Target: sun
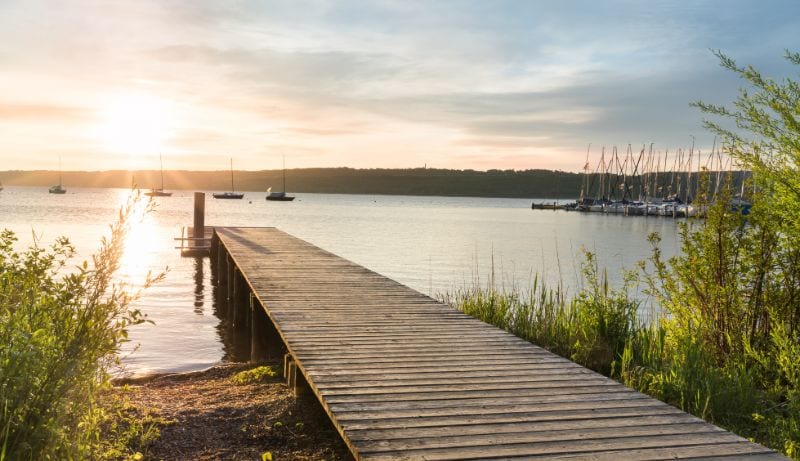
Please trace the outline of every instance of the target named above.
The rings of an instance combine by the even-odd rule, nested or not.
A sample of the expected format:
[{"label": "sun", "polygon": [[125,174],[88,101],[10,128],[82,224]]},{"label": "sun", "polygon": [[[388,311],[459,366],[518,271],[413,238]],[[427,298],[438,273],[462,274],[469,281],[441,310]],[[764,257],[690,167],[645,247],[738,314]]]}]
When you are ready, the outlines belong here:
[{"label": "sun", "polygon": [[171,105],[167,101],[151,95],[143,94],[128,94],[110,99],[101,114],[100,137],[108,150],[114,153],[128,155],[132,160],[149,155],[153,155],[160,151],[171,134],[173,121]]}]

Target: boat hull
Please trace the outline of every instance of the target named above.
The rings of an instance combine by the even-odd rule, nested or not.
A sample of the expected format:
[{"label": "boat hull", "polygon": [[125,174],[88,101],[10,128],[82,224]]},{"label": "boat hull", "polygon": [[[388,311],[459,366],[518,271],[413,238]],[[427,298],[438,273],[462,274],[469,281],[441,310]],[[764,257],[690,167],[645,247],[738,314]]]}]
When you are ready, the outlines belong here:
[{"label": "boat hull", "polygon": [[271,197],[267,196],[266,199],[268,201],[292,201],[296,198],[293,196],[273,197]]},{"label": "boat hull", "polygon": [[212,198],[219,199],[242,199],[244,195],[243,193],[215,193],[211,195],[214,197]]},{"label": "boat hull", "polygon": [[162,190],[152,190],[144,193],[145,196],[156,197],[168,197],[172,196],[172,192],[166,192]]}]

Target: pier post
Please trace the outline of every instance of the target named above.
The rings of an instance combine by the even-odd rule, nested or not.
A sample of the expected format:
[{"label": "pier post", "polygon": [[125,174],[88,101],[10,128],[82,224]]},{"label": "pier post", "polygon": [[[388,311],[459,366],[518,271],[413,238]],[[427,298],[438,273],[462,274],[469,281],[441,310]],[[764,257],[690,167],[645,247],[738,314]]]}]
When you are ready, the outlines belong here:
[{"label": "pier post", "polygon": [[217,242],[216,261],[218,277],[217,280],[217,284],[218,286],[225,283],[227,275],[227,264],[226,257],[227,251],[217,237]]},{"label": "pier post", "polygon": [[265,360],[269,355],[267,349],[267,343],[265,335],[264,321],[267,320],[266,314],[260,304],[251,292],[249,299],[251,318],[251,341],[250,362],[259,362]]},{"label": "pier post", "polygon": [[241,334],[249,336],[250,332],[250,324],[251,312],[249,299],[250,289],[241,271],[237,269],[237,278],[235,287],[235,291],[237,314],[239,321],[237,327],[241,333]]},{"label": "pier post", "polygon": [[210,259],[210,266],[212,269],[212,277],[215,270],[215,264],[218,260],[219,244],[219,240],[218,236],[213,232],[210,243],[209,253]]},{"label": "pier post", "polygon": [[201,192],[194,192],[194,215],[193,228],[194,238],[204,238],[205,234],[204,220],[205,198],[205,193]]},{"label": "pier post", "polygon": [[286,354],[284,361],[284,377],[286,380],[286,384],[295,396],[300,396],[310,394],[311,390],[307,380],[303,374],[299,369],[296,362],[292,359],[290,355]]},{"label": "pier post", "polygon": [[226,283],[226,297],[230,304],[232,297],[233,285],[235,277],[235,268],[232,262],[230,255],[227,255],[226,262]]},{"label": "pier post", "polygon": [[228,298],[231,309],[231,314],[234,330],[238,330],[240,328],[241,318],[239,302],[239,277],[240,277],[238,268],[232,266],[231,274],[231,278],[229,281],[229,294]]},{"label": "pier post", "polygon": [[[286,353],[286,348],[275,326],[258,299],[251,293],[250,299],[251,311],[251,361],[255,362],[262,361],[269,358],[279,358]],[[285,356],[283,361],[287,362]]]}]

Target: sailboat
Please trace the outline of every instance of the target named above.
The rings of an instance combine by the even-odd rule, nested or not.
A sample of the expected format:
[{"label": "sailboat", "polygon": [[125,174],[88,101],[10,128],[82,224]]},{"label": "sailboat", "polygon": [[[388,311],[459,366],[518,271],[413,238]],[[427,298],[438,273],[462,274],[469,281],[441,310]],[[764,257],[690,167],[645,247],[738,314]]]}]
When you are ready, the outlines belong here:
[{"label": "sailboat", "polygon": [[271,201],[290,201],[294,200],[295,196],[287,196],[285,190],[286,192],[285,171],[285,155],[283,161],[283,191],[276,192],[272,192],[271,187],[267,189],[268,195],[266,196],[266,200]]},{"label": "sailboat", "polygon": [[49,189],[49,193],[54,194],[64,194],[67,192],[65,188],[63,188],[62,183],[62,173],[61,158],[59,155],[59,184],[57,185],[51,186]]},{"label": "sailboat", "polygon": [[218,199],[242,199],[244,195],[243,193],[236,193],[234,187],[233,176],[232,161],[232,157],[230,161],[231,183],[231,191],[222,193],[212,193],[213,198]]},{"label": "sailboat", "polygon": [[168,197],[172,195],[172,192],[165,192],[164,189],[163,164],[162,156],[159,154],[160,165],[161,171],[160,169],[161,179],[161,187],[157,189],[153,188],[149,192],[145,192],[144,195],[154,197]]}]

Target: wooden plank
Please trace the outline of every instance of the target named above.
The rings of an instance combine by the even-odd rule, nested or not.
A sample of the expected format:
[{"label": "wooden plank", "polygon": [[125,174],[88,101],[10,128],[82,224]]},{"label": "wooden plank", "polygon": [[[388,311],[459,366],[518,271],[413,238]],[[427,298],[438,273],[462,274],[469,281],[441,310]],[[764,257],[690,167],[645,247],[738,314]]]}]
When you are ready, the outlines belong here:
[{"label": "wooden plank", "polygon": [[778,455],[599,375],[345,259],[272,228],[216,228],[220,243],[273,323],[298,368],[357,459],[443,459],[587,457],[593,459],[642,459],[752,456],[756,459],[772,459]]},{"label": "wooden plank", "polygon": [[567,367],[561,367],[559,363],[540,364],[533,360],[523,361],[517,360],[493,363],[475,363],[475,361],[467,360],[461,362],[450,360],[431,361],[421,362],[417,364],[407,362],[395,363],[382,363],[379,370],[375,367],[364,369],[363,365],[369,364],[371,362],[342,362],[334,360],[314,361],[308,360],[304,362],[304,367],[313,371],[315,376],[320,377],[319,381],[323,382],[329,379],[351,379],[360,378],[367,379],[380,377],[387,380],[411,378],[417,376],[421,378],[439,375],[450,375],[450,373],[462,371],[467,372],[481,371],[490,374],[494,374],[507,371],[527,371],[534,373],[544,370],[554,370],[567,369]]},{"label": "wooden plank", "polygon": [[558,421],[588,420],[593,421],[611,418],[635,418],[647,416],[683,413],[675,408],[659,402],[655,404],[651,402],[637,401],[637,405],[632,405],[628,402],[623,401],[615,404],[607,403],[589,408],[554,411],[500,412],[471,415],[438,416],[423,418],[397,418],[345,419],[339,421],[349,430],[393,430],[405,428],[455,428],[467,426],[499,424],[503,423],[518,424],[531,422],[536,423]]},{"label": "wooden plank", "polygon": [[636,448],[647,445],[653,439],[672,436],[696,436],[703,433],[705,441],[713,441],[722,434],[725,441],[730,441],[729,434],[721,429],[710,426],[701,421],[697,420],[674,424],[648,425],[632,425],[620,427],[584,427],[572,429],[497,432],[486,434],[466,434],[442,435],[434,437],[424,436],[409,438],[366,439],[359,442],[359,449],[364,452],[420,451],[425,450],[450,448],[465,449],[469,447],[489,447],[497,445],[525,444],[530,446],[547,443],[555,445],[560,442],[579,443],[601,445],[610,441],[624,443]]},{"label": "wooden plank", "polygon": [[382,353],[376,352],[371,353],[365,352],[359,353],[311,351],[307,350],[296,354],[308,358],[340,360],[355,359],[373,359],[374,363],[383,362],[402,362],[413,363],[414,358],[425,359],[467,359],[477,363],[488,362],[489,357],[500,360],[507,359],[539,359],[540,363],[561,363],[561,359],[522,352],[515,353],[506,351],[490,352],[479,354],[472,352],[428,352],[415,354],[408,351],[386,352]]},{"label": "wooden plank", "polygon": [[552,386],[557,390],[551,393],[543,392],[548,386],[538,388],[498,387],[494,388],[478,389],[459,389],[444,391],[428,391],[385,393],[358,393],[344,394],[320,390],[321,395],[325,397],[328,404],[344,410],[386,411],[404,409],[426,409],[474,406],[505,406],[521,404],[530,405],[548,403],[560,403],[609,401],[642,399],[643,395],[633,392],[622,393],[611,389],[599,387],[593,392],[580,393],[576,392],[565,393],[559,392],[562,387]]},{"label": "wooden plank", "polygon": [[[536,455],[546,457],[571,453],[589,453],[601,451],[640,450],[638,449],[669,447],[691,447],[713,444],[742,443],[743,439],[730,433],[720,432],[710,429],[705,431],[679,433],[675,434],[622,437],[612,439],[586,440],[577,439],[548,442],[522,442],[516,443],[497,439],[495,443],[487,443],[483,445],[455,446],[439,448],[416,449],[412,445],[396,451],[385,451],[360,449],[359,452],[365,460],[390,460],[423,459],[432,461],[528,456]],[[620,458],[626,458],[621,453]]]},{"label": "wooden plank", "polygon": [[698,423],[702,421],[685,413],[676,411],[672,413],[651,415],[636,415],[624,417],[611,417],[605,418],[593,417],[589,419],[575,419],[552,421],[524,421],[504,423],[430,427],[412,427],[385,429],[352,429],[348,431],[351,440],[366,440],[373,441],[447,437],[513,433],[528,433],[549,431],[583,430],[583,429],[640,427],[656,425],[691,423]]},{"label": "wooden plank", "polygon": [[475,371],[465,371],[458,369],[447,372],[439,372],[432,374],[409,373],[400,376],[394,375],[368,374],[355,374],[347,376],[328,376],[322,375],[314,381],[321,387],[336,388],[361,387],[365,386],[380,387],[404,385],[437,384],[443,384],[447,385],[455,381],[462,383],[500,382],[521,381],[537,381],[551,377],[568,377],[573,383],[578,384],[583,383],[582,376],[591,377],[597,376],[586,370],[578,368],[565,370],[561,368],[556,368],[537,370],[535,374],[528,370],[521,370],[515,367],[511,367],[507,369],[489,372],[483,369]]},{"label": "wooden plank", "polygon": [[583,408],[582,405],[615,405],[621,402],[638,404],[645,399],[641,395],[612,393],[577,394],[543,396],[536,392],[513,392],[501,390],[489,393],[465,392],[460,394],[454,393],[447,395],[435,394],[427,398],[413,395],[406,399],[394,398],[391,402],[385,399],[329,398],[323,393],[328,406],[344,417],[358,412],[358,417],[376,419],[402,417],[411,417],[415,414],[427,417],[463,415],[493,414],[503,411],[520,411],[521,409],[534,407],[550,411],[561,411],[565,409]]},{"label": "wooden plank", "polygon": [[[594,394],[603,393],[618,395],[624,395],[612,384],[601,382],[576,382],[572,380],[564,380],[558,385],[542,385],[535,387],[527,387],[525,383],[501,383],[509,387],[482,385],[469,385],[483,391],[494,389],[502,392],[468,393],[476,389],[451,390],[445,384],[439,389],[450,391],[441,398],[448,399],[464,399],[468,398],[487,399],[493,397],[505,397],[506,390],[513,389],[519,389],[518,394],[511,394],[515,397],[528,396],[555,397],[562,395]],[[384,383],[379,387],[353,387],[350,394],[335,393],[335,391],[347,390],[347,387],[335,388],[328,388],[323,384],[315,383],[320,392],[327,397],[328,403],[335,403],[351,401],[360,403],[371,402],[381,402],[386,405],[395,405],[400,402],[415,400],[441,400],[431,391],[419,391],[419,386],[397,386],[398,389],[406,389],[407,391],[395,391],[395,388],[389,387]],[[383,389],[387,392],[378,392]]]},{"label": "wooden plank", "polygon": [[[548,455],[547,459],[590,459],[594,461],[618,461],[622,459],[638,461],[650,461],[670,459],[687,459],[709,461],[775,461],[787,459],[761,446],[744,441],[739,442],[671,447],[664,447],[629,450],[613,450],[601,452],[594,452],[575,454]],[[539,460],[543,457],[515,457],[514,460]]]}]

